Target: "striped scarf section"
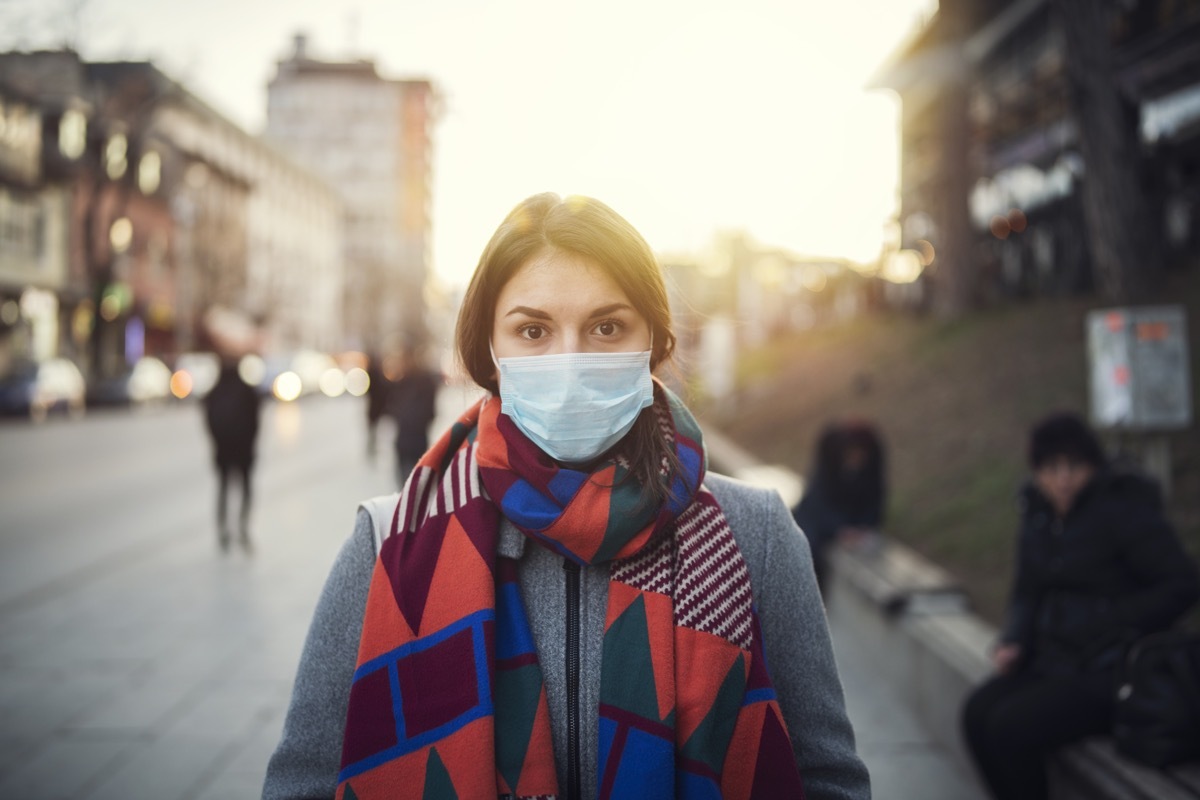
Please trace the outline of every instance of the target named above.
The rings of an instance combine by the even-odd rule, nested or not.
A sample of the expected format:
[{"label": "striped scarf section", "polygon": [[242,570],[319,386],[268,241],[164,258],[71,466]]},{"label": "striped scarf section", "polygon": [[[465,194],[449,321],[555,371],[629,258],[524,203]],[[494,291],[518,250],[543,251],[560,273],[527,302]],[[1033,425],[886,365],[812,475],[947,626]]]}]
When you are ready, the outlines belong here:
[{"label": "striped scarf section", "polygon": [[516,562],[497,555],[501,514],[536,543],[584,566],[608,563],[611,568],[602,650],[599,708],[598,797],[604,800],[690,798],[803,798],[801,778],[768,672],[746,566],[718,503],[703,485],[705,454],[696,421],[674,395],[657,382],[653,413],[684,470],[673,482],[670,501],[649,505],[619,456],[587,472],[565,468],[546,457],[500,411],[499,398],[486,398],[464,414],[421,460],[403,490],[373,573],[349,704],[337,798],[506,798],[553,800],[559,796],[547,701],[536,649],[521,596]]}]

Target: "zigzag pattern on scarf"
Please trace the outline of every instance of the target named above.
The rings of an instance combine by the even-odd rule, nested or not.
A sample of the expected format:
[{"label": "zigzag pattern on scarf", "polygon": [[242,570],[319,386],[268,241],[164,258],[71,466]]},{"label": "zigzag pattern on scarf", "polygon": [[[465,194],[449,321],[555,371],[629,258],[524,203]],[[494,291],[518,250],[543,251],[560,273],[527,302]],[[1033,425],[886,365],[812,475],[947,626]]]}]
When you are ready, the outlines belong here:
[{"label": "zigzag pattern on scarf", "polygon": [[720,508],[703,488],[695,500],[682,514],[671,529],[671,535],[659,535],[638,555],[613,564],[611,579],[644,591],[674,596],[676,625],[715,634],[743,649],[750,649],[751,641],[752,598],[748,571]]},{"label": "zigzag pattern on scarf", "polygon": [[723,514],[709,492],[702,491],[677,521],[678,569],[675,591],[675,617],[677,625],[711,633],[721,637],[747,651],[751,646],[752,599],[749,573]]}]

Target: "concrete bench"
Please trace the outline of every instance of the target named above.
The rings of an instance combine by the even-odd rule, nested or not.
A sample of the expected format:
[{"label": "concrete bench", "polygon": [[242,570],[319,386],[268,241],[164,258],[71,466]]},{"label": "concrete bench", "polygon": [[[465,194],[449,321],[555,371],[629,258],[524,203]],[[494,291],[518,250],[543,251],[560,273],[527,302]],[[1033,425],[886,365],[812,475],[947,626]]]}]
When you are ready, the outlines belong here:
[{"label": "concrete bench", "polygon": [[[889,677],[908,700],[927,733],[973,774],[973,768],[961,740],[960,711],[968,693],[991,674],[989,651],[998,633],[994,627],[972,613],[960,588],[947,573],[902,544],[883,538],[873,548],[834,548],[828,613],[861,631],[874,648],[870,655],[889,664]],[[1062,750],[1051,760],[1050,769],[1054,800],[1200,800],[1200,763],[1159,770],[1140,766],[1115,753],[1110,739],[1096,738]]]},{"label": "concrete bench", "polygon": [[1200,797],[1200,764],[1186,764],[1159,770],[1139,765],[1124,758],[1114,751],[1111,739],[1095,738],[1063,750],[1051,762],[1051,777],[1055,800],[1160,800],[1194,800]]},{"label": "concrete bench", "polygon": [[967,606],[965,595],[957,583],[946,571],[927,561],[910,549],[883,536],[873,535],[852,545],[845,544],[835,548],[848,557],[833,556],[847,581],[884,613],[890,616],[897,616],[903,613],[964,612]]}]

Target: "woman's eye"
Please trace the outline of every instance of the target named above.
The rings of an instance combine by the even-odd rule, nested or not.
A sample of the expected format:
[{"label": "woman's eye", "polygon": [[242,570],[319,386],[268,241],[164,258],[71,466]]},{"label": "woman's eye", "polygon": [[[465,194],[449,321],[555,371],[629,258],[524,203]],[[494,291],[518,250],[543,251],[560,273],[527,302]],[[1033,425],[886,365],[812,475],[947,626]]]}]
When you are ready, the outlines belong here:
[{"label": "woman's eye", "polygon": [[524,338],[533,341],[538,340],[544,335],[544,329],[539,326],[531,325],[523,327],[519,330],[519,334]]},{"label": "woman's eye", "polygon": [[614,321],[606,321],[599,324],[596,328],[597,333],[603,336],[611,336],[618,332],[618,324]]}]

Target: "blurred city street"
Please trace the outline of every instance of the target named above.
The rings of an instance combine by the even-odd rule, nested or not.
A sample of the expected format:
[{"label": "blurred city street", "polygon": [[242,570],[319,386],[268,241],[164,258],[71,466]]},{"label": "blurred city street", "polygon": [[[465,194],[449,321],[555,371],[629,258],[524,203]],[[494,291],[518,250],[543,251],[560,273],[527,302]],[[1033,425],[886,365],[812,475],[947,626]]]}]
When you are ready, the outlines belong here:
[{"label": "blurred city street", "polygon": [[0,509],[4,553],[0,572],[0,796],[153,798],[258,797],[266,761],[277,739],[299,650],[323,578],[340,544],[351,529],[358,500],[393,489],[390,431],[384,428],[376,465],[365,459],[365,414],[362,401],[317,397],[298,403],[265,405],[252,525],[256,553],[218,551],[214,525],[215,482],[199,405],[182,404],[141,414],[90,415],[80,422],[1,426]]},{"label": "blurred city street", "polygon": [[911,708],[910,698],[905,698],[884,676],[889,665],[873,661],[862,646],[862,633],[838,624],[836,613],[831,624],[839,670],[846,695],[846,706],[856,734],[858,752],[871,774],[872,796],[875,800],[986,800],[974,777],[965,773],[961,765],[924,729]]},{"label": "blurred city street", "polygon": [[[185,403],[143,413],[92,414],[80,421],[54,420],[40,427],[9,423],[0,428],[0,526],[4,553],[0,571],[0,795],[48,798],[257,798],[267,759],[276,743],[307,624],[329,565],[351,527],[358,500],[392,490],[390,431],[383,428],[377,463],[367,462],[362,401],[314,397],[298,403],[266,405],[253,517],[254,554],[218,551],[213,523],[214,484],[199,406]],[[834,631],[851,713],[878,798],[967,800],[975,796],[966,778],[930,739],[857,651],[852,631]],[[454,387],[442,391],[440,427],[473,393]]]}]

